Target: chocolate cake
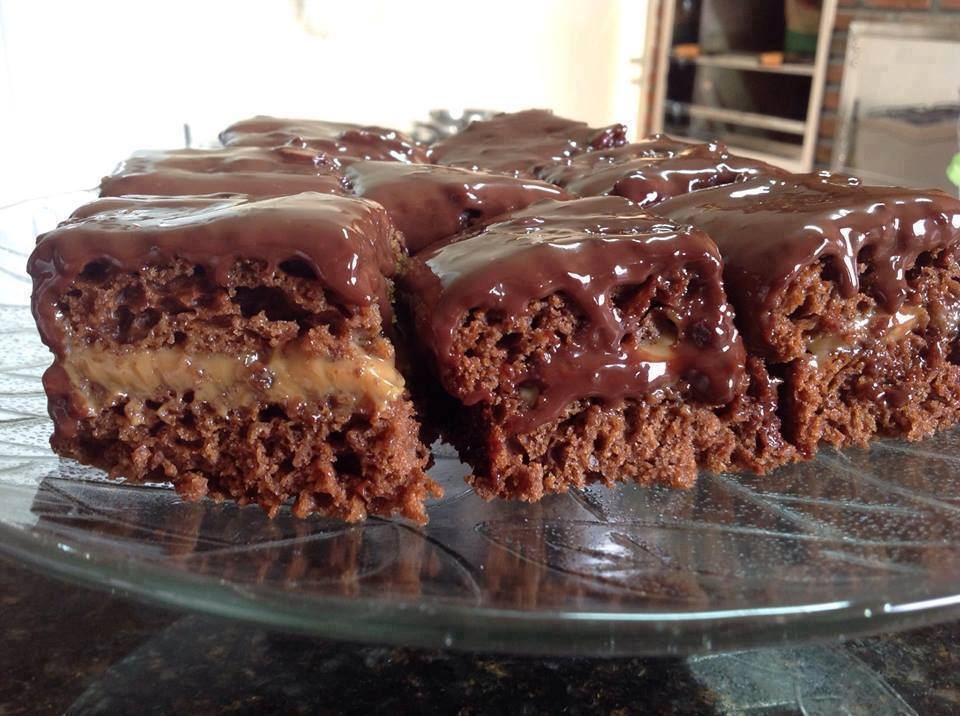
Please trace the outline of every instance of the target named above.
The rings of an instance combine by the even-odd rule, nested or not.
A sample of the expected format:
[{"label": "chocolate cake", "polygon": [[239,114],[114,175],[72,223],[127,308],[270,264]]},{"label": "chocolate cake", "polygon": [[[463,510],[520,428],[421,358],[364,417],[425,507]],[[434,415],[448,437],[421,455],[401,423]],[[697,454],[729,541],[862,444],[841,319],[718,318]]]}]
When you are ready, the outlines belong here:
[{"label": "chocolate cake", "polygon": [[617,195],[627,198],[642,206],[650,206],[671,197],[701,189],[734,183],[758,176],[781,176],[786,172],[765,162],[732,155],[724,145],[716,143],[700,144],[683,144],[665,137],[659,137],[606,152],[587,153],[543,172],[543,178],[581,196]]},{"label": "chocolate cake", "polygon": [[713,237],[723,257],[725,285],[750,354],[764,360],[770,373],[782,379],[779,401],[786,436],[806,458],[812,456],[821,442],[837,446],[862,445],[877,433],[915,440],[958,421],[960,410],[960,201],[940,192],[866,186],[847,176],[812,174],[750,181],[686,194],[659,204],[655,210],[676,221],[693,223]]},{"label": "chocolate cake", "polygon": [[482,224],[499,215],[543,200],[571,198],[566,192],[548,183],[489,172],[475,172],[458,168],[433,165],[412,165],[395,162],[364,161],[355,163],[345,170],[346,183],[356,195],[374,200],[385,207],[404,238],[405,245],[410,253],[416,253],[431,244],[473,226]]},{"label": "chocolate cake", "polygon": [[535,177],[542,169],[589,150],[607,149],[626,143],[626,128],[622,123],[602,128],[590,128],[586,123],[559,117],[548,111],[536,109],[498,115],[490,120],[473,122],[463,131],[432,145],[429,151],[429,160],[434,163],[461,167],[473,170],[498,171],[524,176]]},{"label": "chocolate cake", "polygon": [[317,150],[332,161],[342,164],[347,164],[358,159],[365,159],[416,163],[426,161],[426,150],[402,132],[383,127],[313,120],[278,118],[266,116],[258,116],[229,125],[220,135],[220,141],[227,146],[246,146],[273,147],[286,145]]},{"label": "chocolate cake", "polygon": [[353,521],[367,516],[398,514],[423,523],[425,497],[440,490],[424,472],[428,458],[391,343],[391,277],[400,251],[395,230],[383,207],[363,199],[308,193],[255,201],[241,196],[102,199],[78,210],[70,220],[40,238],[27,267],[34,280],[33,310],[43,339],[55,356],[43,379],[55,428],[51,443],[57,452],[134,481],[169,481],[189,500],[207,495],[258,504],[272,515],[289,499],[297,516],[319,513]]},{"label": "chocolate cake", "polygon": [[423,439],[441,433],[474,469],[469,480],[480,496],[537,500],[547,493],[620,480],[688,487],[700,469],[765,471],[815,453],[819,445],[862,445],[878,434],[918,439],[960,421],[960,202],[940,192],[864,186],[838,174],[797,175],[730,153],[722,144],[696,144],[658,134],[629,144],[622,124],[598,129],[539,109],[496,115],[426,149],[394,129],[332,122],[258,117],[233,124],[222,133],[223,149],[137,153],[101,183],[101,198],[40,239],[27,267],[34,279],[33,311],[55,361],[44,377],[57,452],[134,481],[169,481],[190,500],[207,495],[261,505],[271,515],[289,500],[297,516],[319,513],[349,520],[392,513],[425,522],[424,499],[440,490],[424,471],[430,459]]},{"label": "chocolate cake", "polygon": [[[607,148],[580,153],[545,166],[539,172],[540,178],[559,183],[584,171],[621,163],[640,158],[664,159],[675,156],[683,150],[696,146],[697,143],[676,139],[665,134],[657,133],[631,143],[620,144]],[[547,179],[552,176],[553,180]]]},{"label": "chocolate cake", "polygon": [[168,196],[216,193],[238,193],[256,197],[280,196],[308,191],[336,194],[345,194],[340,167],[315,150],[289,146],[272,148],[248,147],[231,147],[213,150],[187,149],[163,151],[140,151],[121,163],[114,173],[101,179],[100,196],[143,195]]},{"label": "chocolate cake", "polygon": [[480,496],[537,500],[546,493],[619,480],[690,486],[700,465],[717,471],[750,462],[760,470],[763,458],[779,465],[788,455],[761,452],[781,449],[775,412],[764,410],[763,397],[750,394],[745,352],[733,324],[721,281],[721,263],[716,247],[703,231],[670,223],[619,197],[600,197],[562,202],[548,201],[511,214],[479,231],[469,232],[413,258],[399,280],[405,314],[434,378],[433,418],[475,471],[470,481]]}]

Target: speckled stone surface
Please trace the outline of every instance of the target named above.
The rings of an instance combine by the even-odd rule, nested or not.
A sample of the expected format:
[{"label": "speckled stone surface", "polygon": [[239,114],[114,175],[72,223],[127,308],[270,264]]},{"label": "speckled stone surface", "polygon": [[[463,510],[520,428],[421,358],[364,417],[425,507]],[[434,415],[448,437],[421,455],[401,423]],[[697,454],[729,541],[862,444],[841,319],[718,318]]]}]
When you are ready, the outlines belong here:
[{"label": "speckled stone surface", "polygon": [[42,577],[11,563],[0,560],[0,714],[331,713],[483,713],[740,714],[763,715],[855,713],[871,714],[950,714],[960,712],[960,624],[956,623],[889,636],[857,640],[843,644],[758,650],[680,659],[532,659],[351,645],[271,632],[258,627],[148,606],[118,594],[106,594]]}]

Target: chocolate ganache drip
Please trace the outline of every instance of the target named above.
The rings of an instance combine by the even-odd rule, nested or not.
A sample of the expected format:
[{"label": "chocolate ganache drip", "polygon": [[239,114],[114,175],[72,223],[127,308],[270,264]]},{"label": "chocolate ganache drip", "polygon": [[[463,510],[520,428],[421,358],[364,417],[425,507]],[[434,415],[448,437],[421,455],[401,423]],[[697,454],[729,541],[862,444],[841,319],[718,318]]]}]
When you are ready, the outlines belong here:
[{"label": "chocolate ganache drip", "polygon": [[143,195],[171,196],[216,193],[236,193],[256,197],[280,196],[308,191],[336,194],[345,194],[339,166],[315,150],[289,146],[271,148],[251,147],[231,147],[213,150],[189,149],[161,151],[139,151],[120,164],[114,173],[101,179],[100,196]]},{"label": "chocolate ganache drip", "polygon": [[287,145],[315,150],[322,153],[331,161],[344,165],[363,159],[416,163],[426,161],[426,150],[402,132],[384,127],[302,119],[279,118],[267,116],[259,116],[234,123],[221,132],[220,139],[225,146],[248,146],[271,147]]},{"label": "chocolate ganache drip", "polygon": [[501,114],[489,120],[473,122],[463,131],[433,145],[429,151],[430,162],[476,170],[498,171],[533,177],[545,167],[559,162],[586,151],[615,147],[626,143],[626,126],[618,124],[602,128],[591,128],[586,123],[559,117],[546,110],[533,109],[514,113]]},{"label": "chocolate ganache drip", "polygon": [[[618,399],[645,396],[670,386],[690,391],[695,399],[715,406],[730,402],[740,389],[745,357],[720,283],[720,257],[714,244],[702,231],[672,224],[619,197],[601,197],[562,202],[548,201],[512,214],[501,221],[418,255],[404,280],[431,310],[418,327],[422,339],[433,349],[442,378],[458,361],[451,351],[454,335],[472,310],[493,310],[516,316],[531,302],[559,292],[572,300],[583,315],[583,324],[570,341],[559,344],[522,375],[501,376],[501,385],[509,392],[531,381],[539,386],[539,398],[526,415],[511,422],[509,429],[520,433],[558,416],[570,401],[582,398]],[[655,347],[630,340],[650,310],[660,310],[672,325]],[[652,299],[657,281],[684,274],[689,280],[685,294],[669,305],[657,306]],[[614,292],[620,287],[636,287],[645,294],[646,305],[626,311],[614,304]],[[460,397],[467,405],[493,400],[493,395],[483,391]],[[448,390],[455,391],[454,381],[444,381]]]},{"label": "chocolate ganache drip", "polygon": [[410,253],[416,253],[429,245],[473,226],[480,225],[502,214],[543,200],[572,198],[565,191],[549,183],[501,174],[471,171],[454,167],[431,165],[408,165],[395,162],[368,162],[355,163],[345,171],[345,179],[356,195],[376,201],[385,207],[403,236],[406,247]]},{"label": "chocolate ganache drip", "polygon": [[757,176],[782,176],[786,172],[764,162],[731,155],[721,143],[681,145],[673,140],[660,139],[656,141],[627,145],[604,156],[595,157],[590,153],[576,157],[568,164],[543,172],[543,178],[581,196],[616,195],[630,199],[643,206],[650,206],[666,199],[697,190],[742,181]]},{"label": "chocolate ganache drip", "polygon": [[682,151],[696,145],[697,143],[676,139],[665,134],[657,133],[634,142],[601,149],[597,149],[566,158],[557,163],[546,166],[541,173],[541,178],[556,177],[555,183],[564,183],[584,171],[590,169],[597,169],[604,166],[623,163],[635,159],[644,158],[665,159],[676,155]]},{"label": "chocolate ganache drip", "polygon": [[840,175],[820,173],[773,178],[756,178],[742,183],[690,193],[658,204],[656,211],[676,221],[691,223],[706,231],[718,245],[724,260],[726,286],[744,326],[752,325],[751,338],[770,346],[771,310],[779,295],[804,268],[819,261],[828,263],[842,297],[851,298],[861,290],[860,263],[871,269],[870,291],[882,310],[894,315],[901,307],[907,294],[906,274],[922,253],[940,250],[960,240],[960,201],[939,191],[860,185],[858,180]]},{"label": "chocolate ganache drip", "polygon": [[80,273],[96,262],[105,262],[119,270],[133,272],[183,259],[203,268],[218,284],[225,284],[228,273],[238,260],[261,260],[274,270],[287,261],[303,262],[334,298],[351,307],[378,303],[387,323],[392,315],[386,277],[394,272],[396,258],[395,231],[384,208],[368,200],[303,192],[293,196],[255,201],[235,196],[156,198],[130,197],[101,199],[78,209],[71,218],[52,231],[40,236],[27,268],[34,280],[33,309],[43,339],[59,358],[64,350],[56,318],[57,302]]}]

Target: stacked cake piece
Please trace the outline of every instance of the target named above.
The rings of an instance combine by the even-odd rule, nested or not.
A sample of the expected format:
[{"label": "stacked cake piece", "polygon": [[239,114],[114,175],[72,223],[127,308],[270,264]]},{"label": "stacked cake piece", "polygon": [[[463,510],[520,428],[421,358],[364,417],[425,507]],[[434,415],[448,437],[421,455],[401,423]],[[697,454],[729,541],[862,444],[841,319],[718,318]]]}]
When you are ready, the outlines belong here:
[{"label": "stacked cake piece", "polygon": [[429,415],[444,415],[445,433],[476,471],[471,481],[480,495],[539,499],[543,494],[590,482],[622,479],[690,486],[700,465],[715,470],[756,464],[761,458],[754,444],[779,443],[775,414],[747,396],[746,356],[722,286],[720,254],[702,230],[660,219],[621,197],[596,197],[535,205],[444,245],[417,255],[400,282],[425,365],[430,365],[443,392]]},{"label": "stacked cake piece", "polygon": [[875,433],[918,439],[956,422],[960,416],[960,202],[941,193],[889,187],[864,187],[851,178],[821,174],[762,178],[676,197],[659,205],[656,210],[673,220],[697,224],[717,243],[723,258],[726,289],[738,316],[748,351],[764,360],[772,374],[780,377],[779,406],[785,436],[803,457],[812,457],[820,443],[863,446]]},{"label": "stacked cake piece", "polygon": [[185,497],[211,496],[258,503],[271,513],[292,497],[296,515],[320,512],[350,520],[396,512],[422,522],[424,497],[438,490],[425,473],[428,458],[389,336],[392,331],[391,282],[400,248],[397,233],[382,206],[361,199],[302,192],[291,196],[257,200],[241,196],[107,198],[81,208],[64,225],[42,237],[28,267],[35,280],[34,309],[40,332],[56,359],[43,378],[55,427],[52,443],[58,452],[135,481],[171,481]]},{"label": "stacked cake piece", "polygon": [[538,109],[474,123],[460,134],[423,148],[401,133],[378,127],[259,117],[232,125],[221,134],[222,149],[138,153],[101,184],[102,197],[41,238],[30,262],[38,327],[56,357],[45,377],[57,451],[135,481],[169,480],[188,498],[211,496],[261,504],[270,514],[290,500],[297,515],[319,513],[354,521],[372,513],[426,520],[424,500],[439,490],[427,475],[429,438],[442,434],[474,469],[469,481],[481,496],[530,500],[592,482],[632,481],[689,487],[699,469],[764,471],[814,454],[819,444],[862,444],[876,434],[921,438],[960,419],[960,202],[938,192],[862,186],[847,177],[790,174],[769,164],[737,156],[719,144],[693,144],[658,135],[629,144],[622,124],[598,129]]}]

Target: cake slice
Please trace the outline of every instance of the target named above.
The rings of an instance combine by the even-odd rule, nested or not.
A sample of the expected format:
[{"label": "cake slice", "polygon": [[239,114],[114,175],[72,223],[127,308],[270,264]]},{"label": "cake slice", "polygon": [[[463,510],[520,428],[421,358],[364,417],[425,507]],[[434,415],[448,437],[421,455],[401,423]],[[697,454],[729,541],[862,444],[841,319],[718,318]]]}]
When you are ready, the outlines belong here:
[{"label": "cake slice", "polygon": [[415,253],[432,244],[474,226],[484,224],[499,215],[545,200],[571,198],[568,193],[549,183],[488,172],[475,172],[460,168],[423,164],[404,164],[397,162],[363,161],[352,164],[345,171],[345,182],[356,195],[373,200],[385,207],[401,233],[407,250]]},{"label": "cake slice", "polygon": [[542,169],[589,150],[606,149],[626,143],[626,126],[618,124],[602,128],[593,128],[582,122],[559,117],[546,110],[533,109],[512,113],[500,114],[489,120],[472,122],[464,131],[433,144],[429,151],[429,160],[434,163],[462,167],[467,169],[510,173],[520,176],[535,177]]},{"label": "cake slice", "polygon": [[407,135],[394,129],[356,124],[303,119],[279,118],[261,115],[234,123],[221,132],[220,139],[225,146],[245,146],[274,147],[286,145],[317,150],[331,160],[345,164],[361,159],[407,162],[422,162],[426,160],[426,150]]},{"label": "cake slice", "polygon": [[237,193],[255,197],[281,196],[309,191],[336,194],[346,194],[339,166],[314,150],[285,146],[267,149],[256,147],[232,147],[214,150],[186,149],[159,151],[139,151],[120,164],[114,173],[101,179],[100,196],[143,195],[170,196],[221,193]]},{"label": "cake slice", "polygon": [[624,146],[610,152],[585,153],[542,173],[543,178],[579,196],[615,195],[625,197],[643,206],[651,206],[666,199],[696,190],[729,184],[759,176],[783,176],[784,171],[767,163],[731,154],[724,145],[716,143],[683,145],[664,136]]},{"label": "cake slice", "polygon": [[837,446],[863,445],[876,433],[916,440],[955,423],[960,415],[960,201],[941,192],[865,186],[846,176],[812,174],[773,179],[754,179],[738,184],[690,193],[658,204],[655,210],[679,222],[692,222],[713,237],[723,255],[725,284],[749,352],[766,363],[769,372],[781,379],[780,408],[787,437],[805,457],[812,456],[821,442]]},{"label": "cake slice", "polygon": [[530,500],[595,481],[629,480],[683,487],[693,484],[699,466],[720,470],[743,465],[765,470],[791,458],[780,438],[774,404],[762,379],[756,386],[726,300],[717,248],[704,232],[651,215],[621,197],[598,197],[563,202],[547,201],[513,213],[488,226],[422,252],[407,263],[399,281],[404,320],[423,354],[417,364],[428,374],[417,379],[423,390],[432,391],[433,419],[474,470],[470,481],[480,496]]},{"label": "cake slice", "polygon": [[82,207],[60,227],[40,237],[27,267],[34,281],[33,309],[42,338],[55,356],[43,379],[55,428],[51,442],[56,452],[134,481],[169,481],[189,500],[206,496],[258,504],[271,515],[290,499],[296,516],[318,513],[353,521],[368,515],[398,514],[424,523],[424,499],[439,489],[424,472],[428,459],[391,343],[391,280],[399,250],[395,229],[381,206],[361,199],[306,193],[257,201],[243,197],[107,198]]},{"label": "cake slice", "polygon": [[598,169],[611,165],[620,164],[636,159],[663,159],[675,156],[684,150],[698,145],[694,142],[676,139],[666,134],[658,133],[646,137],[635,142],[618,144],[607,148],[599,148],[566,157],[557,162],[544,166],[539,173],[540,178],[560,184],[587,170]]}]

